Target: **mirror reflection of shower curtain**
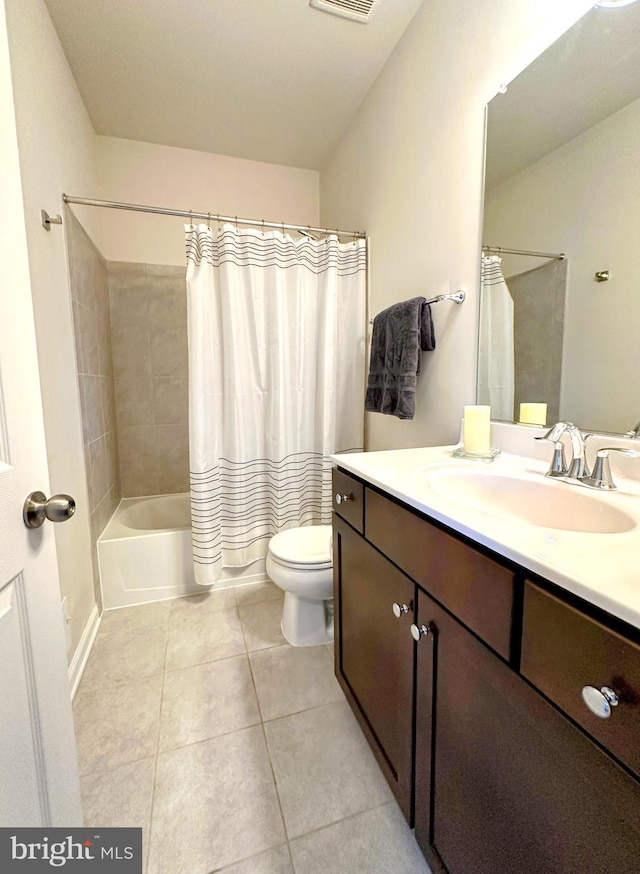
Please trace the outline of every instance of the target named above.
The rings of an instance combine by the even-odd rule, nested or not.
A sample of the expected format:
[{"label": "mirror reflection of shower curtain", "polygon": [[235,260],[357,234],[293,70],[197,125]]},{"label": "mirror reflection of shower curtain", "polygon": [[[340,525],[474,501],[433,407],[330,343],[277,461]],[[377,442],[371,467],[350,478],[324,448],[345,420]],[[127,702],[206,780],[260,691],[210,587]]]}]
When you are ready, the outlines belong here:
[{"label": "mirror reflection of shower curtain", "polygon": [[191,503],[195,581],[206,586],[220,581],[224,567],[243,567],[265,556],[270,536],[288,527],[316,523],[329,524],[331,516],[331,463],[328,456],[337,451],[362,448],[364,416],[363,395],[365,356],[366,243],[362,240],[341,244],[335,235],[319,240],[296,239],[277,231],[246,230],[225,223],[217,232],[205,226],[186,226],[189,357]]},{"label": "mirror reflection of shower curtain", "polygon": [[491,418],[513,421],[514,415],[514,309],[513,302],[502,272],[501,258],[497,256],[486,256],[482,258],[478,371],[478,403],[491,405]]}]

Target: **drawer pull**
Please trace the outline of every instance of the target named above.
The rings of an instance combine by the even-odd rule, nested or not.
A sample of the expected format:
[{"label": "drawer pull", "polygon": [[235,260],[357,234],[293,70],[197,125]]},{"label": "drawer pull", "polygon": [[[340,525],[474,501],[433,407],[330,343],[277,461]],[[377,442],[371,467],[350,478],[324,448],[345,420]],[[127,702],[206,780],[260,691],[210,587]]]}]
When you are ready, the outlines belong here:
[{"label": "drawer pull", "polygon": [[353,495],[349,494],[335,494],[335,500],[338,505],[348,502],[354,499]]},{"label": "drawer pull", "polygon": [[394,602],[392,606],[393,613],[396,618],[401,618],[402,615],[408,613],[411,608],[412,610],[412,605],[408,605],[404,604],[401,605],[396,602]]},{"label": "drawer pull", "polygon": [[595,715],[600,718],[609,718],[612,713],[612,707],[617,706],[619,699],[615,691],[610,688],[605,686],[600,689],[590,686],[585,686],[582,690],[582,697],[589,710]]},{"label": "drawer pull", "polygon": [[427,636],[432,634],[433,630],[429,625],[429,627],[424,625],[418,626],[416,624],[412,624],[410,629],[413,637],[416,642],[419,642],[422,636]]}]

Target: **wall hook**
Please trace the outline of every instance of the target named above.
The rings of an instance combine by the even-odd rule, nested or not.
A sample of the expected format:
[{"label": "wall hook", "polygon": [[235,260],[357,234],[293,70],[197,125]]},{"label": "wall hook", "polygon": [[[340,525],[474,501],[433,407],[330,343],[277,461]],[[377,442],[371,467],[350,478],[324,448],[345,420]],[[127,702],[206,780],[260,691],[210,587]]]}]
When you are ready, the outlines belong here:
[{"label": "wall hook", "polygon": [[54,216],[50,216],[43,208],[41,211],[41,221],[43,228],[47,231],[51,231],[51,224],[62,225],[63,221],[61,215]]},{"label": "wall hook", "polygon": [[599,271],[595,273],[595,282],[604,282],[609,280],[610,276],[610,272],[608,269],[603,271]]}]

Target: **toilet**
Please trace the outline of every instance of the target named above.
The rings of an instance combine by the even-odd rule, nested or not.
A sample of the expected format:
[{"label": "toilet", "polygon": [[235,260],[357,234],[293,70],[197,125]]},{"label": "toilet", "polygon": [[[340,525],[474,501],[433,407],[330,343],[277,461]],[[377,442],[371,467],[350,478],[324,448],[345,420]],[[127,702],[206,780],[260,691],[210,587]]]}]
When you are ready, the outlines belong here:
[{"label": "toilet", "polygon": [[281,628],[285,639],[294,646],[313,646],[333,641],[333,584],[331,542],[331,525],[313,525],[288,529],[277,534],[269,541],[266,570],[271,580],[285,592]]}]

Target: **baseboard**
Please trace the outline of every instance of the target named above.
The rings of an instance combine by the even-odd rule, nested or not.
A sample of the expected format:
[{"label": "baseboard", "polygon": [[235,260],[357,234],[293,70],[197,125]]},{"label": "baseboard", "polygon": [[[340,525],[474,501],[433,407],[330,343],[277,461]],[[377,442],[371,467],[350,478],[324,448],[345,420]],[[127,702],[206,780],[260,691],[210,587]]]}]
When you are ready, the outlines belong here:
[{"label": "baseboard", "polygon": [[86,623],[72,659],[69,668],[69,680],[71,692],[71,700],[74,698],[81,679],[97,633],[99,628],[101,618],[96,604],[95,603]]}]

